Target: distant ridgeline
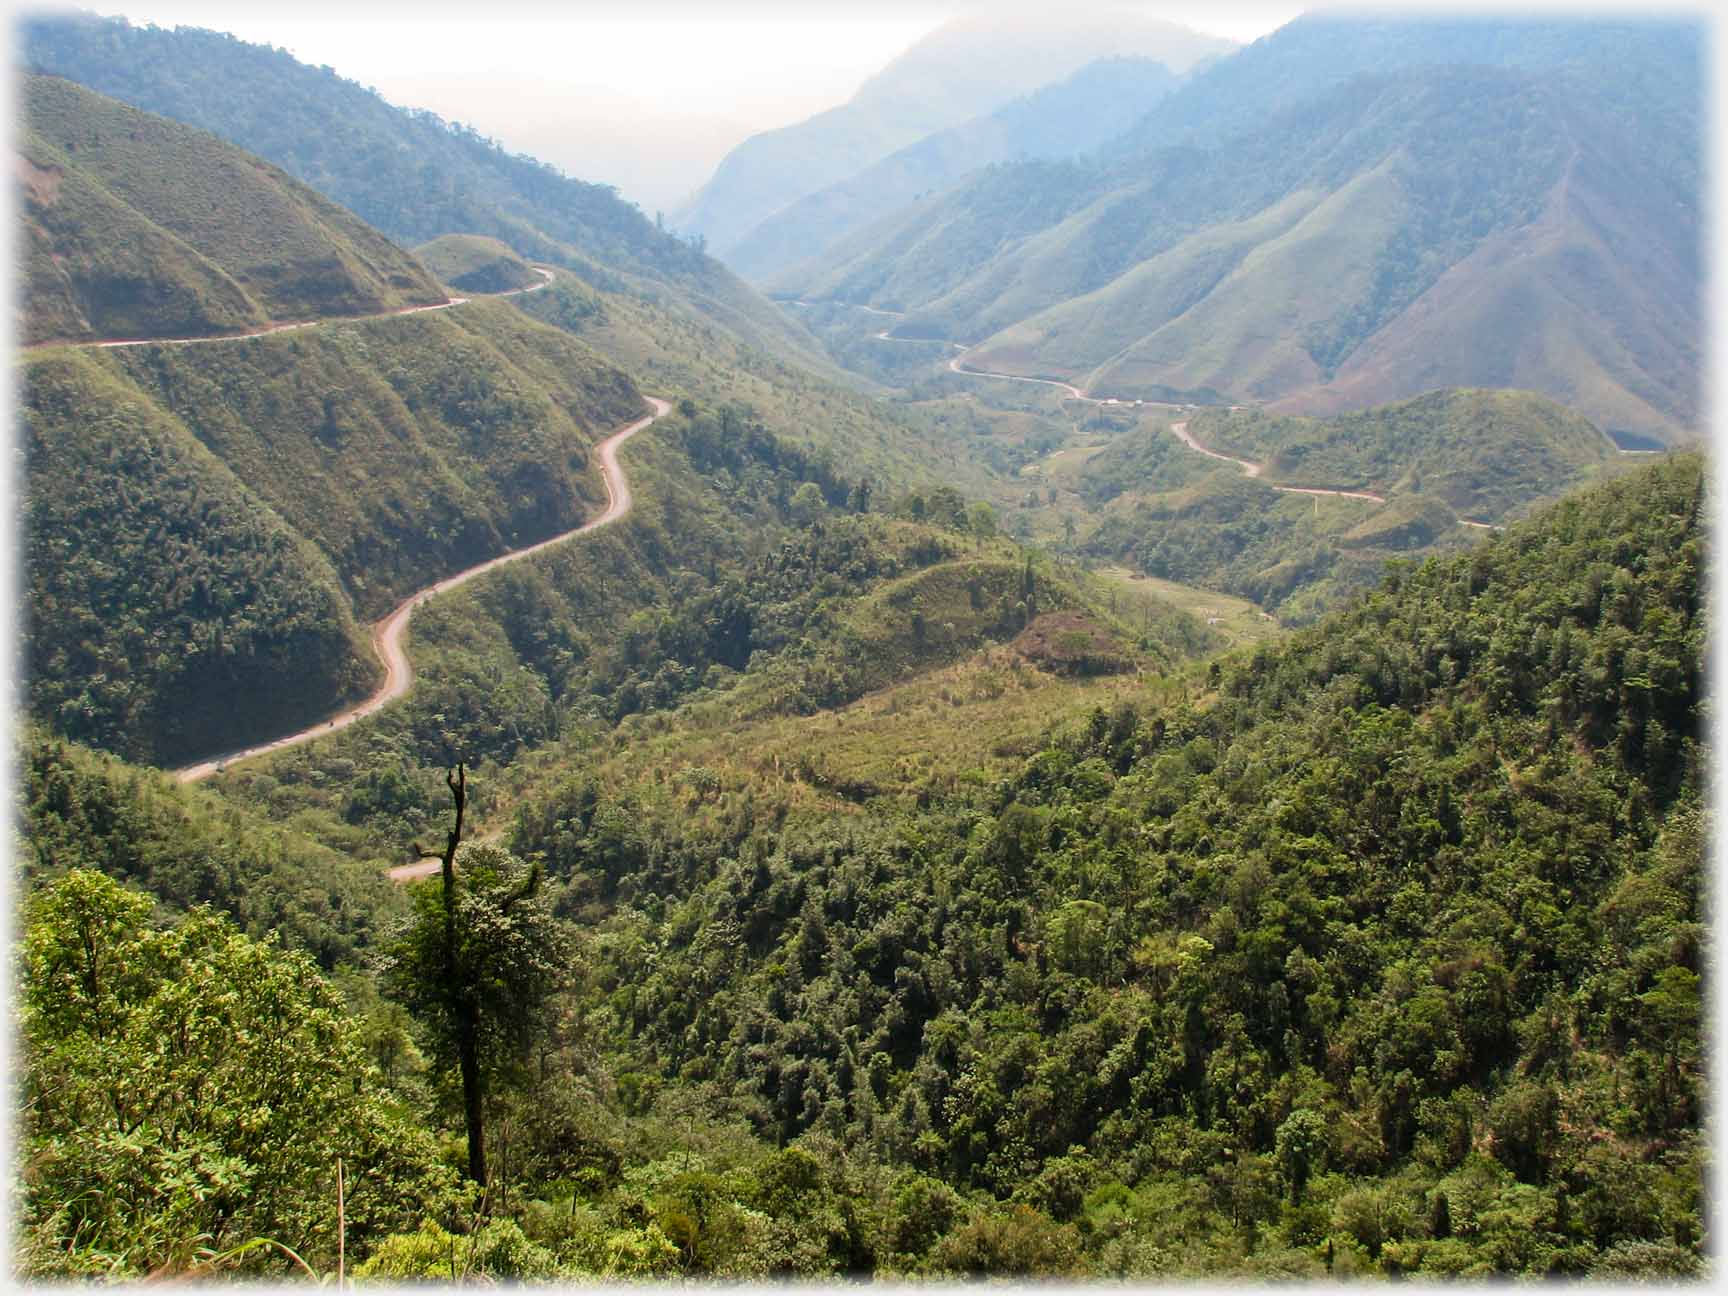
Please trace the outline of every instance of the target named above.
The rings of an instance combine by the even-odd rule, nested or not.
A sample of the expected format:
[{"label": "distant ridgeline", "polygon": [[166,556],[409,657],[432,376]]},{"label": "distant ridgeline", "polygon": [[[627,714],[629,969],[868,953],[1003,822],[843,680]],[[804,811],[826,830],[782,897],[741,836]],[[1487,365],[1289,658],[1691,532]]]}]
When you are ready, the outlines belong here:
[{"label": "distant ridgeline", "polygon": [[1096,394],[1210,402],[1256,402],[1284,412],[1331,413],[1452,386],[1532,389],[1581,412],[1629,448],[1688,441],[1699,432],[1702,310],[1700,224],[1703,35],[1696,21],[1390,20],[1308,16],[1201,71],[1090,160],[1029,160],[995,166],[887,216],[765,282],[777,295],[865,303],[906,313],[900,333],[975,343],[968,367],[1071,381]]},{"label": "distant ridgeline", "polygon": [[19,57],[31,69],[58,74],[138,107],[211,132],[276,164],[386,234],[411,247],[448,234],[478,234],[502,240],[520,256],[564,267],[604,288],[626,290],[666,301],[687,315],[707,321],[772,354],[820,369],[828,368],[817,343],[723,266],[649,220],[607,186],[578,181],[528,157],[511,155],[467,128],[448,124],[430,113],[402,110],[330,70],[297,63],[287,52],[197,28],[160,29],[86,15],[33,17],[19,22]]}]

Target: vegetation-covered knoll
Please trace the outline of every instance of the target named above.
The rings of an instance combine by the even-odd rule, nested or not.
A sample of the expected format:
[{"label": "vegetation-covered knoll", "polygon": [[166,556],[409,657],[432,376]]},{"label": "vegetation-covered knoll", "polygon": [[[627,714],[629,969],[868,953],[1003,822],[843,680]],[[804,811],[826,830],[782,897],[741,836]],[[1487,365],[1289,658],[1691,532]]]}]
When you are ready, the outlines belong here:
[{"label": "vegetation-covered knoll", "polygon": [[584,183],[428,113],[399,109],[332,70],[301,65],[284,50],[245,43],[223,33],[187,27],[172,30],[83,14],[35,17],[19,26],[19,57],[34,69],[59,74],[138,107],[212,132],[272,162],[407,247],[449,234],[475,234],[498,238],[526,258],[566,268],[593,281],[664,301],[671,309],[703,317],[768,352],[823,368],[819,346],[716,261],[654,224],[605,185]]},{"label": "vegetation-covered knoll", "polygon": [[[1553,23],[1528,42],[1529,24],[1512,23],[1448,61],[1442,43],[1426,53],[1415,22],[1379,63],[1361,53],[1388,24],[1356,18],[1330,23],[1333,47],[1310,49],[1325,75],[1293,79],[1309,89],[1297,97],[1279,80],[1233,80],[1235,102],[1207,90],[1228,133],[1195,129],[1144,147],[1115,146],[1088,164],[1031,161],[993,168],[849,237],[773,286],[793,296],[863,302],[908,312],[900,332],[978,342],[967,363],[978,368],[1071,381],[1101,395],[1197,400],[1281,400],[1293,412],[1332,412],[1448,386],[1511,386],[1543,392],[1606,427],[1676,441],[1693,434],[1698,416],[1700,40],[1691,24]],[[1153,124],[1249,55],[1294,39],[1298,22],[1217,65],[1147,115]]]},{"label": "vegetation-covered knoll", "polygon": [[[1088,535],[1076,539],[1081,552],[1164,580],[1239,595],[1275,612],[1288,624],[1307,624],[1351,593],[1376,584],[1384,561],[1439,547],[1462,547],[1472,539],[1440,499],[1417,498],[1415,502],[1435,524],[1431,533],[1402,527],[1408,513],[1402,500],[1380,505],[1365,501],[1284,493],[1225,464],[1179,488],[1147,491],[1115,499]],[[1357,530],[1382,517],[1401,524]]]},{"label": "vegetation-covered knoll", "polygon": [[498,293],[520,290],[540,282],[540,276],[507,245],[496,239],[475,235],[450,234],[430,241],[415,249],[415,254],[440,281],[463,292]]},{"label": "vegetation-covered knoll", "polygon": [[451,312],[340,324],[244,341],[91,353],[52,348],[30,353],[22,374],[28,454],[25,574],[31,605],[27,652],[32,713],[64,734],[140,758],[171,762],[295,727],[361,693],[378,670],[356,622],[376,618],[411,590],[487,557],[570,528],[604,503],[604,487],[587,451],[593,440],[642,412],[631,382],[580,344],[502,304],[475,302]]},{"label": "vegetation-covered knoll", "polygon": [[[659,793],[603,790],[584,777],[522,815],[513,841],[588,900],[584,1023],[629,1104],[684,1100],[745,1117],[764,1138],[844,1151],[930,1202],[922,1228],[804,1269],[981,1270],[1129,1276],[1557,1273],[1674,1275],[1699,1273],[1702,1220],[1700,981],[1702,951],[1701,464],[1681,458],[1580,495],[1466,554],[1395,571],[1384,589],[1287,643],[1219,667],[1201,702],[1099,712],[1052,739],[1009,780],[891,815],[780,820],[760,798],[731,794],[699,812],[658,813]],[[686,1251],[685,1271],[757,1265],[723,1178]],[[632,1183],[625,1171],[588,1196],[601,1211]]]},{"label": "vegetation-covered knoll", "polygon": [[23,340],[207,335],[241,331],[274,320],[375,313],[445,300],[444,294],[414,259],[348,213],[293,179],[211,135],[127,106],[58,77],[24,78],[20,145],[26,265]]}]

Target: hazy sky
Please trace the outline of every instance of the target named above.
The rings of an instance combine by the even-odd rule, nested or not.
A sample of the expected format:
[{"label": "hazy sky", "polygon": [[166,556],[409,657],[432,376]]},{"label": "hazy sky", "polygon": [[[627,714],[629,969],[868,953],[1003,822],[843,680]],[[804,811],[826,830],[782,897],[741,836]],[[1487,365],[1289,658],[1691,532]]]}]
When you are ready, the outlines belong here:
[{"label": "hazy sky", "polygon": [[[83,0],[83,6],[143,23],[208,27],[284,48],[306,63],[329,66],[402,106],[426,108],[473,126],[511,149],[544,159],[583,179],[610,183],[646,210],[671,209],[706,179],[725,152],[753,132],[798,121],[848,100],[863,81],[947,19],[980,6],[963,0],[846,0],[795,4],[742,0],[640,0],[628,5],[601,0],[559,4],[504,0],[474,5],[315,0],[277,7],[195,0]],[[1199,30],[1248,42],[1300,13],[1302,4],[1165,4],[1144,0],[1135,6]]]},{"label": "hazy sky", "polygon": [[[304,62],[327,65],[401,106],[431,109],[583,179],[612,184],[647,211],[671,210],[701,184],[729,149],[755,131],[795,122],[848,100],[862,82],[930,31],[961,12],[1004,9],[1003,0],[711,0],[564,0],[493,0],[479,4],[397,0],[315,0],[259,5],[229,0],[73,0],[81,7],[143,23],[208,27],[286,49]],[[1199,30],[1247,43],[1309,9],[1333,5],[1229,0],[1088,0],[1133,7]],[[1377,9],[1459,8],[1583,11],[1603,6],[1575,0],[1474,0],[1463,5],[1381,0]]]}]

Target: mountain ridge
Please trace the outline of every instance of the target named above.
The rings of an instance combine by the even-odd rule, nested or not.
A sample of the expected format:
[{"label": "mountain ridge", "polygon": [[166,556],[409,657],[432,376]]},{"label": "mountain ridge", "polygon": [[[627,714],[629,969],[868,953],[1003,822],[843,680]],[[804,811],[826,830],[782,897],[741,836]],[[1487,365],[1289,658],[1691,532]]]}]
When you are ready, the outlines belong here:
[{"label": "mountain ridge", "polygon": [[[1696,433],[1701,312],[1696,178],[1684,143],[1688,133],[1684,84],[1646,95],[1642,81],[1693,28],[1666,30],[1631,51],[1652,47],[1651,62],[1630,64],[1617,91],[1578,66],[1416,66],[1335,80],[1291,106],[1277,99],[1259,128],[1221,143],[1177,143],[1141,151],[1107,148],[1095,164],[1016,163],[986,169],[937,199],[886,217],[770,284],[780,294],[894,307],[907,315],[896,335],[973,341],[980,367],[1066,381],[1116,396],[1205,401],[1250,399],[1316,411],[1400,398],[1437,386],[1515,385],[1543,390],[1619,432],[1674,442]],[[1227,59],[1153,109],[1148,123],[1226,68]],[[1669,124],[1680,132],[1651,150],[1643,141]],[[1542,318],[1554,337],[1529,333],[1528,319]],[[1499,271],[1481,270],[1497,246]]]}]

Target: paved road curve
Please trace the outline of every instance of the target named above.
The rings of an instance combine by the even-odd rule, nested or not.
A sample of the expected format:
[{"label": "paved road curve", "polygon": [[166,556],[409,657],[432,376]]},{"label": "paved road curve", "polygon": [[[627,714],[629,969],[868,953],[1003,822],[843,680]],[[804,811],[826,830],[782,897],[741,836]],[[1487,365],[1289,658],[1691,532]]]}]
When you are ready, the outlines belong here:
[{"label": "paved road curve", "polygon": [[670,411],[670,403],[650,395],[653,412],[612,434],[597,446],[609,499],[607,510],[582,525],[528,547],[506,552],[425,587],[406,598],[373,628],[373,647],[386,667],[386,678],[378,690],[362,703],[307,728],[272,741],[232,751],[175,771],[177,781],[184,783],[202,780],[225,766],[241,760],[298,745],[348,727],[408,693],[413,681],[413,670],[402,643],[414,610],[426,599],[455,588],[495,568],[525,558],[619,520],[629,513],[634,503],[630,487],[618,461],[618,450],[624,442]]}]

